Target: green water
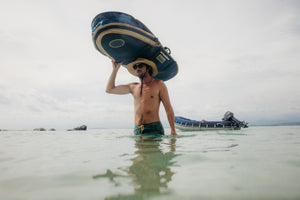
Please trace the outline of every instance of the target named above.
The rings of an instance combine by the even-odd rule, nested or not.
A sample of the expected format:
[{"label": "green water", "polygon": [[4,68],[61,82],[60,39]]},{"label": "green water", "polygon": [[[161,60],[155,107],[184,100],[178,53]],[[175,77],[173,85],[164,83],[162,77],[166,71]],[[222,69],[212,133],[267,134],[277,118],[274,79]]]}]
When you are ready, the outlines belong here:
[{"label": "green water", "polygon": [[85,132],[69,132],[65,131],[45,132],[23,131],[8,131],[0,132],[0,199],[143,199],[265,199],[300,199],[300,126],[280,127],[252,127],[238,131],[179,132],[180,137],[175,137],[166,136],[159,140],[153,141],[140,141],[132,135],[132,130],[114,130],[110,129],[102,130],[89,130]]}]

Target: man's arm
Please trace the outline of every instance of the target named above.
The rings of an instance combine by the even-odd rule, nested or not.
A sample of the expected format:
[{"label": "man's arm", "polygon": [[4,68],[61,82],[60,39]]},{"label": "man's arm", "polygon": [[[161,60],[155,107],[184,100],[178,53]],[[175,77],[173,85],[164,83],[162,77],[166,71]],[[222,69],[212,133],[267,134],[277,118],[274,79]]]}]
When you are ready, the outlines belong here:
[{"label": "man's arm", "polygon": [[167,116],[169,124],[170,124],[171,131],[171,135],[173,136],[177,136],[177,134],[175,130],[175,118],[173,109],[171,104],[170,101],[167,88],[165,84],[162,82],[160,89],[160,97],[164,106]]},{"label": "man's arm", "polygon": [[116,94],[127,94],[131,93],[131,90],[129,85],[121,85],[115,86],[115,82],[116,76],[122,64],[122,61],[121,63],[117,63],[114,61],[112,61],[112,64],[113,70],[111,74],[107,84],[106,91],[107,93]]}]

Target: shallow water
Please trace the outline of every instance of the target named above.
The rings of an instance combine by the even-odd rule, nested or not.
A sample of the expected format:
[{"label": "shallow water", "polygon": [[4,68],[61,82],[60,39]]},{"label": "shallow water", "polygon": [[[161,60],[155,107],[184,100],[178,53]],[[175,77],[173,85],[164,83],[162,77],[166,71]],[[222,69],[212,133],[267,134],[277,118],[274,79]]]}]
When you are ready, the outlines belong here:
[{"label": "shallow water", "polygon": [[132,136],[132,130],[114,130],[110,129],[96,130],[89,130],[84,132],[68,131],[41,132],[35,131],[0,131],[0,199],[8,200],[13,199],[98,199],[203,199],[300,199],[300,126],[274,126],[272,127],[252,127],[238,131],[177,132],[181,135],[178,139],[166,136],[160,140],[143,142]]}]

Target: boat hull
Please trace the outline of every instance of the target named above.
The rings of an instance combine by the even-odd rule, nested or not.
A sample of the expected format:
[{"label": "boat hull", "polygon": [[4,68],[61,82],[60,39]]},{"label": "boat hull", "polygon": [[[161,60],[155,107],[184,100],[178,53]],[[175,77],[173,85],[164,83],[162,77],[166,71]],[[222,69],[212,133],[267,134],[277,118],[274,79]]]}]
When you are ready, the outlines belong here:
[{"label": "boat hull", "polygon": [[213,127],[199,126],[201,127],[197,126],[186,126],[178,124],[175,124],[175,128],[181,131],[208,131],[225,130],[239,130],[242,128],[233,126],[219,127]]},{"label": "boat hull", "polygon": [[183,131],[198,131],[217,130],[239,130],[242,128],[238,124],[231,121],[225,121],[227,120],[219,121],[204,121],[206,120],[199,121],[193,120],[186,118],[178,116],[175,116],[175,127],[180,130]]}]

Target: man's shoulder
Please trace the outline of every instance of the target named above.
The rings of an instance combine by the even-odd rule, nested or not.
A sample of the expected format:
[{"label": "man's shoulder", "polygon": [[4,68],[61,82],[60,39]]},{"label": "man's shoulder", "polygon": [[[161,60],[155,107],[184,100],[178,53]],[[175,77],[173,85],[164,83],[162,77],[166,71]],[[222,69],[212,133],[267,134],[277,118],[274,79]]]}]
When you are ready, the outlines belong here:
[{"label": "man's shoulder", "polygon": [[137,82],[133,82],[128,84],[130,86],[135,86],[140,84]]},{"label": "man's shoulder", "polygon": [[162,80],[154,79],[155,83],[160,85],[164,85],[164,82]]},{"label": "man's shoulder", "polygon": [[129,86],[131,90],[133,90],[138,87],[140,83],[136,82],[131,82],[133,83],[129,83],[128,86]]},{"label": "man's shoulder", "polygon": [[166,87],[165,83],[163,82],[165,81],[155,79],[156,84],[161,88],[162,87]]}]

